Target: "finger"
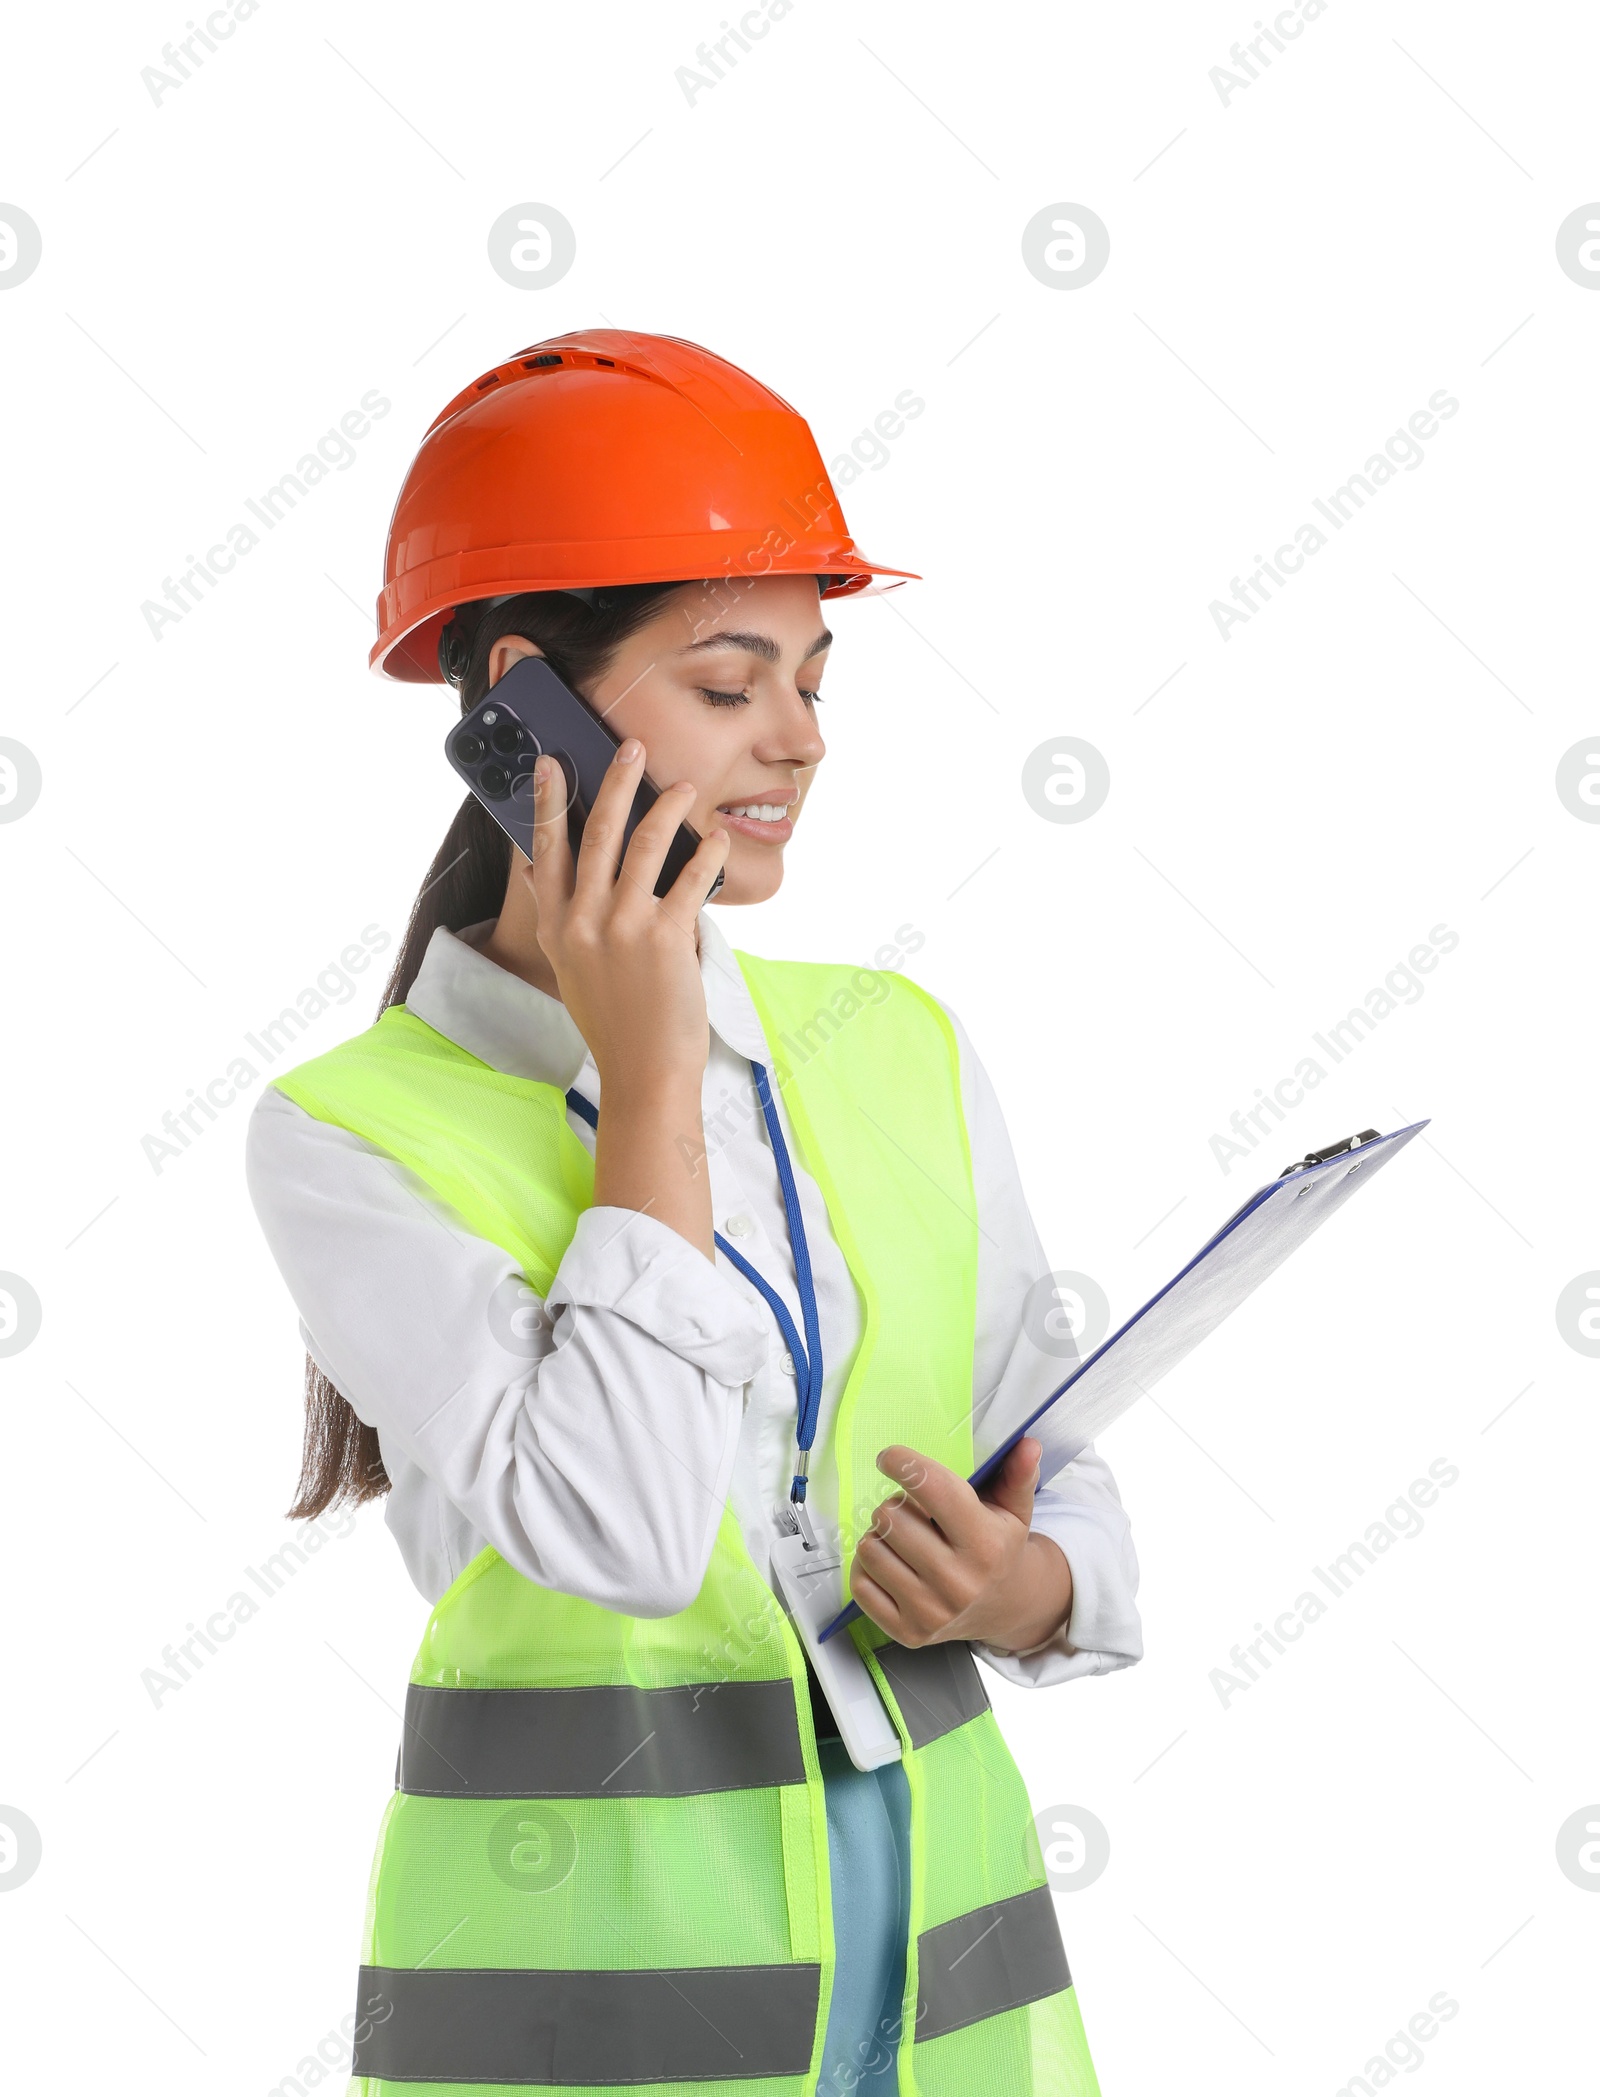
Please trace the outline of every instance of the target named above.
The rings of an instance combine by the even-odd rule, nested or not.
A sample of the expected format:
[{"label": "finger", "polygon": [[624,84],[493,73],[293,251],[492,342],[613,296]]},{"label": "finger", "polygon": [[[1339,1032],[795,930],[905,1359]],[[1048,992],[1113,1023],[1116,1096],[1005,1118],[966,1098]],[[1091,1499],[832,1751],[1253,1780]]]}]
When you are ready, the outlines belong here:
[{"label": "finger", "polygon": [[889,1551],[929,1582],[942,1587],[956,1568],[956,1553],[949,1540],[928,1517],[908,1501],[887,1501],[875,1511],[872,1527],[861,1539],[861,1547],[873,1545],[876,1551]]},{"label": "finger", "polygon": [[903,1642],[908,1627],[898,1606],[891,1595],[863,1569],[858,1556],[853,1565],[850,1584],[852,1598],[865,1615],[881,1628]]},{"label": "finger", "polygon": [[691,782],[681,781],[661,791],[633,831],[622,857],[620,876],[629,886],[627,895],[638,902],[655,902],[654,889],[669,847],[693,804],[694,788]]},{"label": "finger", "polygon": [[695,921],[727,859],[731,846],[731,836],[726,830],[717,829],[703,839],[662,900],[662,908],[688,935],[693,936]]},{"label": "finger", "polygon": [[1035,1438],[1024,1436],[1009,1453],[1000,1470],[986,1485],[982,1497],[988,1504],[1010,1515],[1027,1527],[1031,1522],[1043,1446]]},{"label": "finger", "polygon": [[954,1612],[946,1601],[904,1562],[885,1551],[865,1561],[858,1550],[852,1571],[852,1592],[857,1580],[883,1598],[896,1613],[900,1627],[913,1629],[924,1637],[932,1629],[949,1621]]},{"label": "finger", "polygon": [[532,860],[520,870],[525,883],[532,888],[539,910],[541,923],[554,926],[571,895],[572,863],[566,820],[566,780],[560,764],[546,755],[537,760],[534,777],[535,822]]},{"label": "finger", "polygon": [[857,1563],[862,1574],[893,1599],[902,1616],[925,1631],[948,1624],[963,1612],[972,1596],[961,1590],[950,1590],[939,1578],[928,1578],[896,1554],[882,1539],[868,1536],[858,1546]]},{"label": "finger", "polygon": [[611,899],[621,855],[626,824],[643,770],[644,748],[638,738],[626,738],[607,769],[584,826],[574,879],[573,900],[593,904]]},{"label": "finger", "polygon": [[938,1525],[957,1547],[975,1540],[981,1533],[986,1514],[982,1503],[967,1481],[945,1466],[903,1445],[892,1445],[879,1453],[878,1468],[903,1487],[909,1499]]}]

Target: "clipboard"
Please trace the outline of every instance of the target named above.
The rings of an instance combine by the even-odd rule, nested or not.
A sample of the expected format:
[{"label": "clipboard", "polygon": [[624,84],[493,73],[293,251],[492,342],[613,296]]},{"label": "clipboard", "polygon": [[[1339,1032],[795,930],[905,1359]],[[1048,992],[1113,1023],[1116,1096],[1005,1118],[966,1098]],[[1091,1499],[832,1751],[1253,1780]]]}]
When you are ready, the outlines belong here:
[{"label": "clipboard", "polygon": [[[1041,1442],[1040,1484],[1065,1467],[1110,1424],[1180,1362],[1312,1234],[1429,1124],[1426,1119],[1385,1135],[1369,1129],[1287,1167],[1278,1179],[1257,1190],[1171,1279],[1087,1357],[1075,1365],[1055,1390],[1019,1421],[983,1420],[977,1439],[985,1446],[969,1482],[980,1491],[1024,1434]],[[862,1612],[852,1600],[817,1635],[824,1642]]]}]

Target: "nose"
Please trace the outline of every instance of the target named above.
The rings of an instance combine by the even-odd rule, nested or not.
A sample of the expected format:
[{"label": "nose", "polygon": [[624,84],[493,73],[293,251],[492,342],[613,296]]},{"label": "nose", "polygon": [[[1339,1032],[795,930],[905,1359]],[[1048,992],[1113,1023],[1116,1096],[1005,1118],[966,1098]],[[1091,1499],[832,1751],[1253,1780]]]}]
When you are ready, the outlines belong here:
[{"label": "nose", "polygon": [[791,688],[783,696],[781,709],[768,716],[752,754],[762,763],[787,764],[808,768],[815,767],[825,754],[826,746],[818,727],[814,710]]}]

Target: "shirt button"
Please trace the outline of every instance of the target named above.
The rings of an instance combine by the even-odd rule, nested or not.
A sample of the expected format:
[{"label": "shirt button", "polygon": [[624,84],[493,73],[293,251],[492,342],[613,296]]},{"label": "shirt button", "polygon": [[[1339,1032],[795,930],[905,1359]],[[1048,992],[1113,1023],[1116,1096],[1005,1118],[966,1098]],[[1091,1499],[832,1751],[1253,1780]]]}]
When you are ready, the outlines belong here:
[{"label": "shirt button", "polygon": [[748,1215],[740,1214],[727,1219],[726,1230],[730,1236],[743,1237],[750,1235],[754,1229],[753,1221]]},{"label": "shirt button", "polygon": [[781,1374],[791,1378],[797,1377],[797,1368],[793,1355],[785,1351],[780,1364]]}]

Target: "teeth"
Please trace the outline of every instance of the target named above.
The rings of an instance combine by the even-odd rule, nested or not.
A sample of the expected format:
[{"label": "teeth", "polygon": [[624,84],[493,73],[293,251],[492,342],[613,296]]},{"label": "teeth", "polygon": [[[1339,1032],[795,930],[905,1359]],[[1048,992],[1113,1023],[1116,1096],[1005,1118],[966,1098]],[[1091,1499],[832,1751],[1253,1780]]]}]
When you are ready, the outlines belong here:
[{"label": "teeth", "polygon": [[786,813],[786,804],[748,804],[729,807],[725,812],[731,815],[769,822],[776,822],[783,819]]}]

